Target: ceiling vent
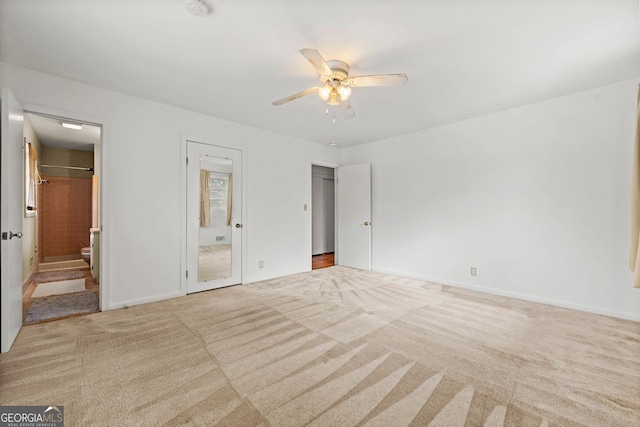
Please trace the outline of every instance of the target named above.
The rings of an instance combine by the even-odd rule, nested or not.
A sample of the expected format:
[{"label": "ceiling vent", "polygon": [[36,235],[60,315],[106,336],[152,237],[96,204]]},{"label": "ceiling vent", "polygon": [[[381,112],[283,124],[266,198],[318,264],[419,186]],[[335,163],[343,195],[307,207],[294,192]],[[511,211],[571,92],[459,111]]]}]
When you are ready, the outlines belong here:
[{"label": "ceiling vent", "polygon": [[188,12],[196,16],[202,16],[207,14],[208,10],[207,5],[200,0],[185,0],[185,6]]}]

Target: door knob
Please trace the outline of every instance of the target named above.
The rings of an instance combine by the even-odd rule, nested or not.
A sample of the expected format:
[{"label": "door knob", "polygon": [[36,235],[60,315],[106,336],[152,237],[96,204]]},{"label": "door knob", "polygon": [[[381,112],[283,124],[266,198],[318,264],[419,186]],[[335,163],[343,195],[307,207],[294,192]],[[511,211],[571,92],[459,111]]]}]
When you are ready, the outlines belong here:
[{"label": "door knob", "polygon": [[368,226],[371,224],[367,221],[365,221],[364,224],[364,226]]},{"label": "door knob", "polygon": [[10,231],[9,238],[10,239],[12,239],[14,237],[21,238],[23,235],[23,233],[21,232],[14,233]]}]

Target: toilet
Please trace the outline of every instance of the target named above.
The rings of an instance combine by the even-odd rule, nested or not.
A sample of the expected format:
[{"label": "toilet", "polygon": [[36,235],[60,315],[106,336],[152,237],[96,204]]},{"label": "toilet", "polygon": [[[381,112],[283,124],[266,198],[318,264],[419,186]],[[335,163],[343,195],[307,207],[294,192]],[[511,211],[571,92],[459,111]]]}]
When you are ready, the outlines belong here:
[{"label": "toilet", "polygon": [[99,282],[100,278],[100,228],[90,228],[90,246],[81,248],[81,256],[82,260],[86,262],[90,267],[91,275],[96,282]]},{"label": "toilet", "polygon": [[81,257],[86,263],[90,265],[91,263],[91,248],[89,247],[83,247],[81,250]]}]

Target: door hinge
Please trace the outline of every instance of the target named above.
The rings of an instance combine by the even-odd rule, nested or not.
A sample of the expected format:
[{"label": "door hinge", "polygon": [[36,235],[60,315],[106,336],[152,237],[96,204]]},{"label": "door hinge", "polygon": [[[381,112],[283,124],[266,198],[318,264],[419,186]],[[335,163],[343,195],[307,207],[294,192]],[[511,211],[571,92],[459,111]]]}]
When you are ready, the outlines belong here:
[{"label": "door hinge", "polygon": [[186,163],[188,166],[189,161],[188,163],[188,156],[186,159]]},{"label": "door hinge", "polygon": [[188,271],[186,271],[186,279],[188,279]]}]

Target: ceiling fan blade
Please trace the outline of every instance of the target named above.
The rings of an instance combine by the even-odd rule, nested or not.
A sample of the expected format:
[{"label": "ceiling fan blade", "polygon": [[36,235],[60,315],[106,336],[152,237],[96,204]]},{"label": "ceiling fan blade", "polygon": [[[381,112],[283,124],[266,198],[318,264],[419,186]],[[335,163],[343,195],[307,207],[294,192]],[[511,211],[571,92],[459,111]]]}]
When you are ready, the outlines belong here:
[{"label": "ceiling fan blade", "polygon": [[300,52],[314,67],[321,76],[331,76],[333,73],[328,65],[324,59],[321,55],[318,50],[314,49],[301,49]]},{"label": "ceiling fan blade", "polygon": [[316,92],[321,88],[319,87],[313,87],[294,94],[271,103],[275,106],[278,106],[283,104],[289,102]]},{"label": "ceiling fan blade", "polygon": [[346,119],[350,119],[355,117],[355,111],[352,106],[349,100],[340,103],[339,108],[342,114],[342,116]]},{"label": "ceiling fan blade", "polygon": [[358,76],[347,78],[347,84],[352,87],[363,87],[386,86],[401,86],[406,85],[408,79],[405,74],[387,74],[381,75]]}]

